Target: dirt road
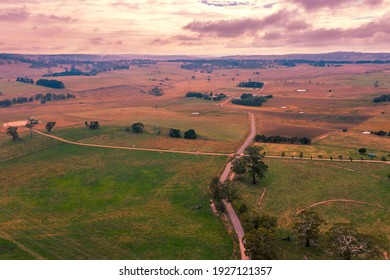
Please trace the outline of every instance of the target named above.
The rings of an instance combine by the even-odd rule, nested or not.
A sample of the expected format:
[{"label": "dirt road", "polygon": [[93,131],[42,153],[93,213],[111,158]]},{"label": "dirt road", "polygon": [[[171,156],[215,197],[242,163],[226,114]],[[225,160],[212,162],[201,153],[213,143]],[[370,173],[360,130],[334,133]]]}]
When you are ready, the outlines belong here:
[{"label": "dirt road", "polygon": [[232,156],[233,154],[216,153],[202,152],[191,152],[187,151],[169,150],[160,149],[144,148],[129,147],[119,146],[104,145],[96,144],[90,144],[71,141],[52,135],[41,132],[37,130],[34,130],[34,132],[43,136],[55,139],[62,142],[74,145],[103,148],[110,149],[134,150],[143,151],[148,151],[164,153],[175,153],[184,154],[201,155],[222,156]]}]

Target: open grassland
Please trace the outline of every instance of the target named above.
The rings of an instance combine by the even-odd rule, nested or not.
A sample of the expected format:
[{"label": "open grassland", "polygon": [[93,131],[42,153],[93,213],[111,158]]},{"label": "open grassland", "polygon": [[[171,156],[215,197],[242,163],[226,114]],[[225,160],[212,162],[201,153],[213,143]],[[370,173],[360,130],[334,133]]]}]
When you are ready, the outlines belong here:
[{"label": "open grassland", "polygon": [[[32,139],[28,138],[18,143],[1,142],[1,151],[7,150],[17,152],[13,159],[9,153],[5,154],[6,160],[1,163],[0,185],[0,249],[0,259],[27,259],[34,258],[57,259],[228,259],[232,257],[232,242],[219,218],[214,216],[210,210],[207,186],[213,176],[222,168],[226,159],[222,157],[214,157],[113,150],[76,146],[63,144],[35,135]],[[73,131],[61,131],[62,136],[75,140],[83,135],[76,136]],[[192,210],[197,205],[203,206],[200,210]]]},{"label": "open grassland", "polygon": [[[282,144],[268,143],[256,143],[256,145],[263,146],[267,155],[280,156],[284,152],[286,157],[290,157],[292,156],[297,157],[302,152],[305,157],[311,157],[316,158],[319,156],[330,159],[331,155],[335,160],[340,155],[345,159],[353,158],[351,159],[370,159],[367,155],[369,153],[374,153],[377,160],[382,158],[383,156],[390,160],[390,140],[388,137],[384,137],[373,135],[362,135],[361,133],[345,132],[336,132],[326,136],[326,134],[323,139],[314,140],[311,145]],[[367,148],[367,154],[361,154],[357,151],[361,148]]]},{"label": "open grassland", "polygon": [[[351,163],[319,162],[266,159],[266,163],[270,166],[265,178],[258,185],[252,186],[248,177],[244,177],[240,180],[234,181],[233,187],[237,192],[238,198],[233,202],[237,208],[242,202],[247,205],[249,209],[262,214],[272,215],[278,218],[277,241],[277,258],[282,259],[303,259],[305,255],[310,259],[319,259],[328,258],[325,251],[325,237],[324,233],[332,224],[344,222],[355,224],[361,232],[372,234],[385,239],[388,246],[382,250],[389,250],[390,238],[390,222],[389,217],[390,197],[389,193],[390,183],[388,176],[390,170],[388,165],[382,164]],[[330,199],[349,199],[362,201],[383,207],[384,209],[373,206],[341,202],[335,202],[317,206],[310,209],[317,212],[326,222],[321,231],[320,247],[307,248],[296,240],[292,227],[296,212],[312,204]],[[257,204],[265,187],[266,193],[260,205]],[[292,237],[294,241],[290,242],[280,240],[288,236]]]}]

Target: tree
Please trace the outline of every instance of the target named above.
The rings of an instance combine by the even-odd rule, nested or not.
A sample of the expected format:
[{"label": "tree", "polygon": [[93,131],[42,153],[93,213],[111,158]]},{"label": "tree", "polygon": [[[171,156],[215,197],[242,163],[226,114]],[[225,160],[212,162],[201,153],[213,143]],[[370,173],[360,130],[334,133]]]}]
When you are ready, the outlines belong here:
[{"label": "tree", "polygon": [[89,125],[88,125],[87,121],[86,124],[89,129],[98,129],[100,126],[98,121],[91,121]]},{"label": "tree", "polygon": [[243,175],[246,171],[246,162],[244,158],[234,158],[232,162],[231,170],[238,175],[238,178],[242,177],[241,176],[242,173]]},{"label": "tree", "polygon": [[318,238],[319,234],[319,229],[323,221],[322,221],[317,213],[312,211],[302,211],[302,212],[298,214],[295,220],[294,228],[299,238],[305,241],[305,245],[308,247],[314,245]]},{"label": "tree", "polygon": [[371,259],[376,258],[380,256],[380,250],[381,242],[373,236],[360,234],[353,225],[349,224],[336,224],[330,229],[329,234],[329,251],[334,257],[339,258],[346,260],[357,259]]},{"label": "tree", "polygon": [[16,127],[8,127],[6,133],[8,135],[12,136],[14,142],[20,139],[17,131],[18,128]]},{"label": "tree", "polygon": [[25,127],[30,129],[30,137],[32,137],[32,130],[35,126],[35,125],[39,124],[39,120],[37,120],[33,117],[31,117],[27,119],[27,123],[26,123]]},{"label": "tree", "polygon": [[225,188],[224,190],[224,185],[220,182],[218,177],[215,177],[211,182],[209,188],[212,195],[213,201],[216,208],[219,212],[225,212],[225,205],[223,201],[226,197]]},{"label": "tree", "polygon": [[268,166],[263,162],[264,155],[259,152],[264,148],[257,146],[250,146],[245,149],[243,157],[249,170],[248,172],[252,177],[252,183],[257,184],[256,177],[260,178],[260,179],[264,177],[264,173],[268,170]]},{"label": "tree", "polygon": [[249,256],[252,260],[259,260],[263,259],[268,260],[275,259],[274,246],[275,248],[275,233],[273,229],[259,228],[259,229],[252,231],[244,235],[245,250],[245,254]]},{"label": "tree", "polygon": [[365,154],[367,152],[366,148],[361,148],[357,151],[361,154]]},{"label": "tree", "polygon": [[178,129],[171,128],[169,131],[169,136],[173,138],[179,138],[181,137],[180,132],[180,130]]},{"label": "tree", "polygon": [[131,127],[134,133],[142,133],[144,131],[144,127],[143,123],[139,122],[135,123],[133,123]]},{"label": "tree", "polygon": [[246,232],[248,232],[261,228],[271,229],[276,227],[277,225],[277,218],[272,216],[264,215],[261,216],[253,212],[245,212],[247,213],[243,214],[241,218],[243,226]]},{"label": "tree", "polygon": [[187,139],[196,139],[197,137],[197,135],[195,131],[196,130],[190,129],[184,133],[184,138]]},{"label": "tree", "polygon": [[50,133],[52,129],[53,129],[56,124],[56,122],[48,122],[45,127],[48,132]]}]

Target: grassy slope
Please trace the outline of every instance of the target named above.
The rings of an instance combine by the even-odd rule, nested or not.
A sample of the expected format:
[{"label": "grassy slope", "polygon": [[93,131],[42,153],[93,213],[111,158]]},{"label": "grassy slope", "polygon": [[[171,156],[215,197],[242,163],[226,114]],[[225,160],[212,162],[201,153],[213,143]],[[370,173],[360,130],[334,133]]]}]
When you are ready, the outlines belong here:
[{"label": "grassy slope", "polygon": [[[44,139],[34,137],[15,144],[4,142],[0,143],[2,151],[16,145],[21,156],[1,163],[0,233],[4,233],[44,258],[57,259],[230,259],[232,250],[232,243],[222,223],[210,212],[207,185],[216,171],[223,166],[225,158],[197,156],[109,150],[80,147],[65,144],[38,142]],[[0,251],[0,258],[10,259],[33,258],[27,253],[22,253],[18,250],[10,251]],[[202,205],[202,210],[192,210],[193,205]],[[66,135],[72,140],[73,135]]]},{"label": "grassy slope", "polygon": [[[308,249],[295,242],[288,242],[279,240],[289,235],[294,239],[294,234],[291,228],[295,214],[299,210],[314,203],[330,199],[341,198],[359,200],[383,206],[386,210],[364,205],[344,203],[332,203],[312,208],[329,224],[324,226],[322,230],[325,231],[331,224],[341,222],[350,222],[356,224],[360,231],[382,236],[390,241],[390,222],[388,218],[390,199],[389,191],[390,183],[388,178],[389,166],[376,164],[354,163],[319,163],[282,160],[272,160],[268,159],[269,171],[263,181],[258,186],[252,186],[247,178],[235,182],[234,185],[239,194],[239,199],[235,202],[237,206],[244,202],[249,208],[262,213],[276,216],[279,220],[278,238],[278,258],[285,259],[302,259],[304,254],[310,259],[326,258],[323,251],[319,248]],[[256,204],[266,186],[266,193],[260,207]],[[341,169],[347,168],[352,170]]]}]

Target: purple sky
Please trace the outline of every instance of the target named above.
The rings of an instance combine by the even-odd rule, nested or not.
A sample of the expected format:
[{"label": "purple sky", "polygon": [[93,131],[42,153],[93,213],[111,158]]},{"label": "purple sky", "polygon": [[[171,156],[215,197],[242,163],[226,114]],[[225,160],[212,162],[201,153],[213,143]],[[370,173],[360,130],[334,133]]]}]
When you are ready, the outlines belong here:
[{"label": "purple sky", "polygon": [[338,51],[390,52],[390,0],[252,0],[131,0],[24,0],[2,0],[0,12],[0,52],[25,53],[86,53],[109,54],[171,54],[204,55],[310,53]]}]

